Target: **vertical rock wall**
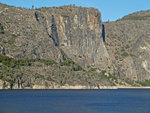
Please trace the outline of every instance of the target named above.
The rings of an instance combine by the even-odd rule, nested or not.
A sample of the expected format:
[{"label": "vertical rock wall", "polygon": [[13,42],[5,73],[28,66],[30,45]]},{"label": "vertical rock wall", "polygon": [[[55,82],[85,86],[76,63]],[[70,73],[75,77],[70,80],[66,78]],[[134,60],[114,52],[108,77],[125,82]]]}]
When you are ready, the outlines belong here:
[{"label": "vertical rock wall", "polygon": [[69,7],[63,7],[61,8],[67,12],[68,13],[56,13],[57,11],[61,12],[60,9],[56,9],[54,14],[53,12],[54,11],[50,9],[43,13],[42,11],[42,14],[46,20],[46,24],[47,26],[46,28],[48,33],[53,40],[56,46],[57,46],[66,53],[67,56],[72,59],[83,67],[92,66],[99,68],[99,69],[104,70],[108,68],[111,64],[107,51],[103,42],[102,35],[102,29],[101,16],[100,12],[96,9],[92,8],[80,8],[71,6]]}]

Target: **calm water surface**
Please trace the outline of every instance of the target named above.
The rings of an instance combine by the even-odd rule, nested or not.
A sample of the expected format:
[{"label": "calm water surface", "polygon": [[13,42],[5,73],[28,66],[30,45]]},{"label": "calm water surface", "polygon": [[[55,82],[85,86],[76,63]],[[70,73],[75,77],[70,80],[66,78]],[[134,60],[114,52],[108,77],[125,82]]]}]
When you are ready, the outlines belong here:
[{"label": "calm water surface", "polygon": [[150,113],[150,90],[146,89],[121,89],[117,90],[0,90],[0,113]]}]

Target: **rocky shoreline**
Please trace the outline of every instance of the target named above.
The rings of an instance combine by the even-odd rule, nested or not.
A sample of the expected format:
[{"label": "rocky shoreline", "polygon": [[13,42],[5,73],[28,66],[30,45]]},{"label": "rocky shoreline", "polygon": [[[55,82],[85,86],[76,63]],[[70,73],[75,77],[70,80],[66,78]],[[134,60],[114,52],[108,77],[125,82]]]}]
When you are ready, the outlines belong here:
[{"label": "rocky shoreline", "polygon": [[68,85],[68,84],[60,86],[61,85],[56,84],[50,85],[52,86],[38,85],[34,85],[31,87],[19,87],[16,83],[11,89],[11,85],[7,82],[6,81],[5,85],[7,85],[7,87],[3,85],[5,84],[4,83],[1,79],[0,81],[0,90],[7,89],[5,90],[10,89],[16,90],[21,89],[150,89],[150,86],[133,86],[129,85],[123,86],[124,85],[120,86],[104,86],[100,85],[96,86],[92,86],[78,85]]},{"label": "rocky shoreline", "polygon": [[[150,87],[142,87],[144,86],[139,87],[127,86],[80,86],[82,85],[74,86],[68,86],[70,85],[62,86],[54,86],[48,87],[36,85],[35,84],[32,88],[28,87],[22,88],[17,88],[17,87],[12,89],[13,90],[17,90],[21,89],[19,90],[25,89],[23,90],[34,89],[32,90],[40,89],[44,90],[45,89],[67,89],[65,90],[70,89],[84,89],[82,90],[89,89],[93,89],[91,90],[96,89],[150,89]],[[0,90],[7,90],[11,89],[10,87],[6,88],[0,87]]]}]

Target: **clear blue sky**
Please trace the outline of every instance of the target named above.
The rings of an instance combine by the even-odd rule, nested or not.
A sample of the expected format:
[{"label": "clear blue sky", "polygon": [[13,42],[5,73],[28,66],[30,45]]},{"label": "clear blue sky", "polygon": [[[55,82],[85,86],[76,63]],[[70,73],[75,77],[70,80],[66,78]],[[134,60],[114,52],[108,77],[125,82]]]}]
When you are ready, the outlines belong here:
[{"label": "clear blue sky", "polygon": [[137,11],[146,10],[150,9],[150,0],[0,0],[0,3],[3,3],[9,5],[20,7],[31,8],[33,4],[35,8],[46,7],[58,6],[74,4],[77,6],[89,7],[93,7],[98,8],[101,12],[102,16],[102,20],[105,21],[114,21],[130,13]]}]

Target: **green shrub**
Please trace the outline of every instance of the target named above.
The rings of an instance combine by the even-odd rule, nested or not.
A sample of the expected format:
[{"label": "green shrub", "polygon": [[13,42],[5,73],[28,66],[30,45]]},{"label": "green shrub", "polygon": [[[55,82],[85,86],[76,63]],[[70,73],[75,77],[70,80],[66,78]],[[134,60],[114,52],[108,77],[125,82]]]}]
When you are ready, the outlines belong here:
[{"label": "green shrub", "polygon": [[14,34],[13,35],[12,33],[12,37],[15,38],[18,36]]},{"label": "green shrub", "polygon": [[12,35],[12,36],[8,41],[7,43],[11,45],[14,44],[15,40],[17,37],[17,35],[13,34]]},{"label": "green shrub", "polygon": [[144,86],[150,86],[150,80],[145,80],[144,82],[140,82],[141,85]]},{"label": "green shrub", "polygon": [[125,52],[125,50],[122,46],[121,52]]},{"label": "green shrub", "polygon": [[102,69],[100,78],[103,79],[107,79],[109,78],[105,75],[106,71],[104,69],[103,71]]},{"label": "green shrub", "polygon": [[91,68],[90,67],[89,72],[96,71],[96,68]]},{"label": "green shrub", "polygon": [[56,64],[56,62],[52,60],[37,59],[26,59],[28,58],[24,59],[19,59],[9,58],[8,56],[0,55],[0,62],[8,67],[15,68],[13,67],[26,66],[32,66],[30,65],[34,62],[40,62],[45,64],[46,65],[51,65]]},{"label": "green shrub", "polygon": [[108,78],[113,80],[117,80],[117,77],[109,73],[109,74]]},{"label": "green shrub", "polygon": [[65,61],[60,63],[61,66],[72,66],[71,70],[74,71],[80,71],[84,69],[79,65],[74,62],[70,59],[69,59],[65,60]]},{"label": "green shrub", "polygon": [[5,34],[4,28],[2,24],[0,22],[0,32],[1,34]]},{"label": "green shrub", "polygon": [[65,60],[65,61],[60,63],[61,66],[70,66],[74,64],[76,64],[70,59],[69,59]]},{"label": "green shrub", "polygon": [[0,31],[1,34],[5,34],[5,31],[3,30]]},{"label": "green shrub", "polygon": [[2,80],[3,76],[0,72],[0,80],[1,78]]},{"label": "green shrub", "polygon": [[61,15],[62,17],[66,18],[70,17],[67,15]]},{"label": "green shrub", "polygon": [[73,65],[72,67],[72,71],[80,71],[84,69],[80,66],[76,64],[77,65]]},{"label": "green shrub", "polygon": [[124,57],[126,57],[130,55],[126,52],[124,52],[120,55]]},{"label": "green shrub", "polygon": [[130,54],[131,57],[137,57],[133,54]]},{"label": "green shrub", "polygon": [[9,39],[7,43],[11,45],[14,44],[15,40],[10,39],[10,41]]},{"label": "green shrub", "polygon": [[49,65],[57,64],[55,61],[51,60],[40,59],[36,59],[31,62],[33,62],[38,61],[36,62],[40,62],[48,66]]},{"label": "green shrub", "polygon": [[125,47],[126,49],[130,48],[129,45],[126,45]]}]

